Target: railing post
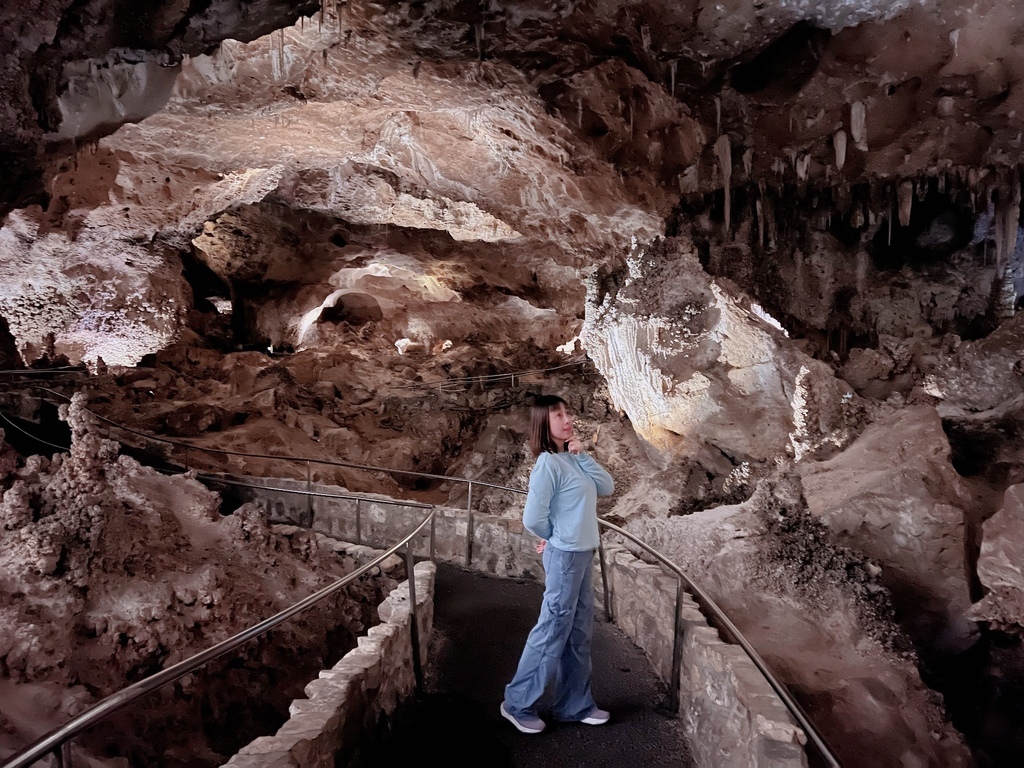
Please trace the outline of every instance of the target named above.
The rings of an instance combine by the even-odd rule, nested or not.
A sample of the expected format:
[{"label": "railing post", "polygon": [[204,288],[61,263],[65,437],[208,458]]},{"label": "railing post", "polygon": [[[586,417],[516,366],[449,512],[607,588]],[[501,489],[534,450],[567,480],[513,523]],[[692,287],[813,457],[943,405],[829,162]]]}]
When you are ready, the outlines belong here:
[{"label": "railing post", "polygon": [[472,553],[474,533],[473,506],[473,482],[470,480],[468,490],[467,515],[467,535],[465,564],[468,569],[472,565]]},{"label": "railing post", "polygon": [[678,578],[674,613],[673,632],[673,646],[672,669],[669,681],[670,689],[670,697],[669,704],[671,713],[678,713],[680,705],[679,691],[681,683],[682,651],[682,637],[683,633],[682,620],[682,603],[685,592],[683,580]]},{"label": "railing post", "polygon": [[436,539],[436,508],[432,510],[430,533],[430,547],[429,551],[430,553],[429,557],[432,562],[436,562],[436,549],[435,545]]},{"label": "railing post", "polygon": [[312,519],[313,513],[312,504],[311,487],[312,483],[311,478],[311,463],[308,459],[306,462],[306,498],[307,502],[306,519],[307,526],[312,527]]},{"label": "railing post", "polygon": [[55,764],[56,768],[72,768],[72,761],[70,740],[63,742],[60,746],[54,749],[52,753],[55,759]]},{"label": "railing post", "polygon": [[608,583],[607,570],[605,551],[603,545],[603,539],[599,534],[599,544],[598,548],[603,590],[605,616],[607,621],[613,621]]},{"label": "railing post", "polygon": [[412,541],[410,540],[406,545],[406,566],[409,591],[411,626],[412,661],[417,694],[423,694],[423,676],[420,653],[419,632],[417,613],[414,564]]},{"label": "railing post", "polygon": [[356,498],[356,541],[357,545],[362,545],[361,524],[361,499]]}]

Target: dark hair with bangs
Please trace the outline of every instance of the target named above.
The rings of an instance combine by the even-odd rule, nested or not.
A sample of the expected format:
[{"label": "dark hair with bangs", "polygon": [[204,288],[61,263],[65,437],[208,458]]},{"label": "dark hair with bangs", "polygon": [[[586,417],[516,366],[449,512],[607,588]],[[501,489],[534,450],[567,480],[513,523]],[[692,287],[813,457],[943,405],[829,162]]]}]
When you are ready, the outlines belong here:
[{"label": "dark hair with bangs", "polygon": [[548,416],[550,411],[560,405],[568,406],[563,399],[555,395],[543,395],[536,398],[531,408],[529,438],[529,446],[535,458],[544,452],[559,453],[559,448],[551,436]]}]

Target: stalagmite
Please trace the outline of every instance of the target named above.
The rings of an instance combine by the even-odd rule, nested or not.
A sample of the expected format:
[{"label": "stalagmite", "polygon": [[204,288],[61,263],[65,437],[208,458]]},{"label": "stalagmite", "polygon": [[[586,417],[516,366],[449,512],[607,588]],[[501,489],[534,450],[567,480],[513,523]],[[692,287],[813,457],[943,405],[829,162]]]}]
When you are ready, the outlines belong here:
[{"label": "stalagmite", "polygon": [[851,104],[851,136],[857,149],[864,152],[868,151],[866,124],[866,108],[864,102],[856,101]]},{"label": "stalagmite", "polygon": [[914,193],[914,183],[908,179],[899,184],[898,191],[898,201],[899,219],[901,226],[909,226],[911,216]]},{"label": "stalagmite", "polygon": [[837,171],[842,171],[845,165],[847,146],[847,135],[845,131],[841,129],[834,135],[833,141],[835,153],[835,162]]},{"label": "stalagmite", "polygon": [[728,134],[723,134],[717,140],[714,147],[715,154],[719,164],[722,177],[724,196],[724,224],[727,234],[731,229],[731,175],[732,171],[731,144]]}]

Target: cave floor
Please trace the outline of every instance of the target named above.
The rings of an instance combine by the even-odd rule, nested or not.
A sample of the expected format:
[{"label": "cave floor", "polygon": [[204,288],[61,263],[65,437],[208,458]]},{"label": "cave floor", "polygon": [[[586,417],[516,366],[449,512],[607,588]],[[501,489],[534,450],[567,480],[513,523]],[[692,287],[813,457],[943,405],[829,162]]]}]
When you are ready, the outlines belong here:
[{"label": "cave floor", "polygon": [[485,765],[497,768],[535,766],[554,768],[561,766],[617,767],[632,765],[687,767],[692,765],[681,722],[665,714],[667,692],[644,654],[617,627],[598,618],[593,645],[593,687],[598,704],[612,712],[612,722],[600,727],[551,723],[541,735],[520,735],[498,712],[504,686],[513,675],[526,638],[539,612],[543,589],[541,584],[486,576],[438,564],[432,656],[426,672],[426,692],[398,714],[387,731],[382,730],[366,743],[354,763],[361,766],[405,766],[434,757],[448,768]]}]

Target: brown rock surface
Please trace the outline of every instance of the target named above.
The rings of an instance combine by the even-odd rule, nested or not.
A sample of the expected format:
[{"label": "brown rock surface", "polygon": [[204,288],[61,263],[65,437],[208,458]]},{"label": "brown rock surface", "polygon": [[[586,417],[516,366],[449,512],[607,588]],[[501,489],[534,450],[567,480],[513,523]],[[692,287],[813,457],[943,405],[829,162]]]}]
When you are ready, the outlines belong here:
[{"label": "brown rock surface", "polygon": [[1002,508],[984,524],[981,551],[977,567],[979,579],[989,592],[985,597],[968,610],[968,617],[975,620],[988,622],[992,627],[1018,633],[1024,628],[1024,485],[1015,485],[1007,489]]},{"label": "brown rock surface", "polygon": [[631,520],[628,529],[670,557],[703,586],[812,715],[812,720],[844,765],[867,765],[900,768],[906,765],[942,767],[971,765],[970,756],[960,737],[947,722],[935,693],[922,684],[907,642],[891,618],[886,591],[878,581],[878,566],[862,556],[836,545],[830,532],[808,513],[799,496],[799,482],[788,479],[764,485],[744,505],[720,507],[666,519],[648,518]]},{"label": "brown rock surface", "polygon": [[[189,476],[165,477],[117,453],[117,445],[97,437],[79,396],[67,411],[74,441],[69,456],[29,457],[0,500],[0,519],[5,545],[0,552],[0,656],[4,661],[0,690],[0,750],[8,754],[129,682],[178,661],[266,617],[350,570],[353,564],[319,549],[310,534],[294,534],[290,539],[273,533],[255,510],[246,506],[222,518],[218,497]],[[275,632],[272,641],[248,645],[234,656],[216,663],[184,685],[184,698],[175,703],[173,690],[165,690],[121,714],[85,739],[91,749],[113,742],[117,751],[142,757],[164,749],[171,755],[185,748],[191,765],[210,764],[235,738],[260,727],[266,712],[232,723],[229,738],[209,741],[197,732],[199,707],[206,707],[206,724],[230,720],[219,686],[233,687],[231,670],[281,664],[288,668],[316,666],[332,653],[330,642],[345,644],[370,621],[359,599],[376,588],[369,583],[328,601],[327,611],[315,611]],[[291,690],[305,681],[281,678],[279,690],[263,691],[270,710],[287,706]],[[168,718],[182,726],[166,733]],[[117,729],[135,735],[118,739]]]},{"label": "brown rock surface", "polygon": [[965,518],[958,476],[950,464],[950,448],[935,408],[922,406],[906,408],[868,427],[846,450],[826,461],[798,465],[809,510],[830,529],[839,543],[871,558],[883,566],[882,581],[892,592],[897,609],[909,620],[912,634],[933,635],[959,616],[970,604],[965,541]]}]

